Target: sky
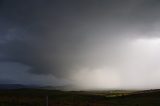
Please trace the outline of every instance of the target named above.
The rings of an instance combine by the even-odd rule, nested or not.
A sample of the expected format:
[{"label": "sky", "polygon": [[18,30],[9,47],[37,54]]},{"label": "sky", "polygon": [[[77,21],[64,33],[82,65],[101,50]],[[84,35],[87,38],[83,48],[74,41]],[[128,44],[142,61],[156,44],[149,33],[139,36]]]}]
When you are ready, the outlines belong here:
[{"label": "sky", "polygon": [[89,89],[95,90],[116,89],[156,89],[160,88],[160,13],[159,15],[160,7],[160,0],[0,0],[0,84],[12,83],[17,84],[36,85],[47,86],[45,85],[58,86],[74,86],[74,89],[84,90]]}]

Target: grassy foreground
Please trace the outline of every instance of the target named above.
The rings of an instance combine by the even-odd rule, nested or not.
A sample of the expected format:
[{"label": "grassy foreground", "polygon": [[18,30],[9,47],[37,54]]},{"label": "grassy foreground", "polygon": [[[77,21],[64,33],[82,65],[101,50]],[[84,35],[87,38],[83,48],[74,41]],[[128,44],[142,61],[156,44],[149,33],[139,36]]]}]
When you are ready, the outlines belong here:
[{"label": "grassy foreground", "polygon": [[20,89],[18,90],[0,90],[0,106],[46,106],[47,96],[48,98],[48,106],[160,106],[160,91],[158,90],[148,91],[142,92],[138,92],[118,91],[64,91],[52,90],[32,89]]}]

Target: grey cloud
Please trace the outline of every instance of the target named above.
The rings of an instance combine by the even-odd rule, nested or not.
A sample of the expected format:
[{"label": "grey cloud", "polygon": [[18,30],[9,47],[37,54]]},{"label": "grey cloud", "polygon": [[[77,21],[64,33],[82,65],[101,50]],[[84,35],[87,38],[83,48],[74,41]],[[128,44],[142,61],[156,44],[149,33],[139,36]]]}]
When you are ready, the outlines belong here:
[{"label": "grey cloud", "polygon": [[6,56],[2,56],[0,61],[9,61],[21,63],[31,67],[28,71],[31,74],[40,75],[54,75],[58,77],[67,78],[73,80],[70,77],[71,74],[78,73],[78,70],[88,69],[87,73],[92,71],[96,73],[99,68],[104,66],[115,67],[117,68],[124,54],[127,47],[128,42],[132,41],[133,39],[142,37],[159,36],[159,19],[160,17],[159,12],[160,8],[160,4],[158,0],[120,0],[122,1],[114,0],[77,0],[79,1],[71,0],[67,1],[63,0],[17,0],[14,1],[6,0],[1,2],[0,9],[1,7],[0,22],[3,24],[0,24],[0,53]]}]

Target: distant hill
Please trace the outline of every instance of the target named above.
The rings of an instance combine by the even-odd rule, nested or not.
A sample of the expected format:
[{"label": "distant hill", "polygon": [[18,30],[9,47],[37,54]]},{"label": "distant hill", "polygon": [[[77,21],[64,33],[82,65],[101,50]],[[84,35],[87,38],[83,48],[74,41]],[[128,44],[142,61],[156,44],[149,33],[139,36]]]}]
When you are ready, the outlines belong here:
[{"label": "distant hill", "polygon": [[42,89],[55,90],[70,91],[75,90],[77,89],[72,85],[65,85],[63,86],[41,86],[40,88]]},{"label": "distant hill", "polygon": [[32,85],[28,85],[16,84],[0,84],[0,88],[1,90],[4,89],[15,89],[28,88],[40,88],[37,86]]},{"label": "distant hill", "polygon": [[0,90],[11,89],[21,89],[25,88],[30,89],[38,89],[51,90],[62,90],[69,89],[69,86],[46,86],[34,85],[30,85],[16,84],[0,84]]}]

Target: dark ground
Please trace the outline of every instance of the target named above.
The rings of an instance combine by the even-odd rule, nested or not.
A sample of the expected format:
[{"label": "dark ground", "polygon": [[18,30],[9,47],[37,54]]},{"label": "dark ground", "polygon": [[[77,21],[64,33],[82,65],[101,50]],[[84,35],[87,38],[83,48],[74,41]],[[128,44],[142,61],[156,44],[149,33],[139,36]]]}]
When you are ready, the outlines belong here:
[{"label": "dark ground", "polygon": [[160,106],[160,90],[150,90],[141,92],[119,91],[63,91],[53,90],[33,89],[20,89],[16,90],[0,90],[0,106],[46,106],[46,100],[48,95],[48,105],[51,106]]}]

